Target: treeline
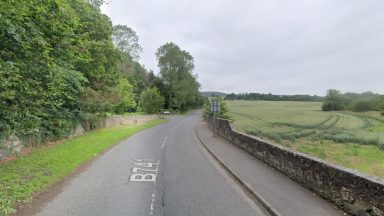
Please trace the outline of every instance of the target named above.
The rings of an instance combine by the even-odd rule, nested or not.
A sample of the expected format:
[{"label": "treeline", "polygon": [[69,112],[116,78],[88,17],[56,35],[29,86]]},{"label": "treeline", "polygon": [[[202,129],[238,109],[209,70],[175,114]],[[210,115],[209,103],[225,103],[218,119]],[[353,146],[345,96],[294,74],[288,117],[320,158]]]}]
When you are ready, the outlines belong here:
[{"label": "treeline", "polygon": [[355,93],[348,92],[344,93],[334,89],[327,90],[327,94],[323,101],[322,110],[325,111],[333,111],[346,110],[358,112],[371,111],[381,111],[384,115],[384,95],[376,94],[371,92]]},{"label": "treeline", "polygon": [[228,100],[256,100],[277,101],[322,101],[323,98],[319,96],[313,95],[315,96],[307,95],[274,95],[270,93],[269,94],[253,93],[240,93],[238,94],[233,93],[226,95],[225,99]]},{"label": "treeline", "polygon": [[191,55],[171,42],[160,47],[156,55],[159,61],[160,73],[158,77],[138,62],[141,50],[136,33],[129,27],[122,25],[113,26],[109,18],[101,13],[99,7],[104,0],[71,0],[67,1],[57,0],[29,0],[25,1],[3,0],[0,5],[0,141],[11,134],[15,134],[20,137],[31,137],[38,142],[68,135],[76,124],[87,119],[105,115],[109,113],[119,113],[140,111],[155,113],[163,109],[186,110],[203,105],[203,100],[198,91],[199,85],[193,72],[193,59]]}]

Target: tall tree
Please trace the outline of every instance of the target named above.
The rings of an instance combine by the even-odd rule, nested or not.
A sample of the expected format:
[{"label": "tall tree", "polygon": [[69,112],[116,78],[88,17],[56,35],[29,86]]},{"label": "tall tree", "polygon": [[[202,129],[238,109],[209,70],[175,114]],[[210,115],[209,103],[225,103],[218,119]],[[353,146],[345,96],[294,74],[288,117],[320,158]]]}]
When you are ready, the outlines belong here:
[{"label": "tall tree", "polygon": [[199,89],[200,85],[197,81],[197,76],[193,74],[194,64],[193,58],[189,52],[182,50],[175,44],[171,42],[172,43],[167,43],[159,48],[156,53],[156,56],[158,60],[158,65],[160,69],[160,75],[163,82],[164,86],[166,105],[169,109],[186,110],[199,106],[199,96],[200,98]]},{"label": "tall tree", "polygon": [[67,1],[48,0],[43,3],[39,1],[17,1],[5,0],[0,2],[0,42],[0,102],[0,139],[3,134],[14,133],[22,137],[33,135],[40,139],[56,136],[60,136],[68,132],[71,128],[81,108],[79,95],[81,96],[84,90],[84,86],[87,82],[82,73],[75,68],[75,63],[80,49],[81,37],[74,37],[76,31],[81,25],[76,12]]},{"label": "tall tree", "polygon": [[120,59],[120,54],[114,46],[112,42],[111,36],[113,32],[113,28],[112,23],[108,17],[100,12],[101,11],[83,0],[72,0],[74,1],[69,1],[72,7],[75,11],[81,24],[75,31],[76,37],[81,39],[77,46],[79,51],[76,53],[77,59],[75,66],[76,70],[81,71],[89,81],[89,88],[98,91],[108,91],[108,87],[116,84],[119,77],[119,72],[117,66]]},{"label": "tall tree", "polygon": [[339,91],[334,89],[331,89],[327,91],[327,94],[323,101],[322,110],[325,111],[337,111],[346,109],[349,104],[351,103],[351,99],[349,97],[345,96]]},{"label": "tall tree", "polygon": [[105,0],[88,0],[89,3],[94,6],[98,8],[99,8],[104,4],[108,2]]},{"label": "tall tree", "polygon": [[120,25],[120,24],[113,27],[113,36],[112,36],[115,46],[122,52],[129,55],[132,59],[137,60],[140,58],[140,53],[142,52],[142,48],[138,42],[139,38],[135,31],[133,30],[129,27],[125,25]]},{"label": "tall tree", "polygon": [[[38,0],[19,1],[9,0],[1,0],[0,5],[0,105],[0,139],[12,133],[22,137],[33,136],[37,142],[54,137],[58,137],[69,133],[82,116],[87,107],[84,103],[84,96],[88,95],[96,97],[108,95],[107,100],[111,94],[117,94],[120,92],[113,89],[118,83],[119,75],[117,65],[120,55],[119,51],[115,48],[112,42],[112,24],[108,17],[102,14],[98,8],[83,0],[48,0],[44,1]],[[117,97],[120,101],[126,99],[123,97]],[[112,106],[108,105],[107,109],[112,110]],[[103,113],[107,110],[99,110]]]}]

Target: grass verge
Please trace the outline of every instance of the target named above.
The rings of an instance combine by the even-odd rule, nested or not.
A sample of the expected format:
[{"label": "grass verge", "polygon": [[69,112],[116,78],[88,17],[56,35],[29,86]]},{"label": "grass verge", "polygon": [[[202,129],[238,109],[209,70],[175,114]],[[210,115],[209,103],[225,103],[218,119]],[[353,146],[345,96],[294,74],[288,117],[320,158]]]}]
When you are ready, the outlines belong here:
[{"label": "grass verge", "polygon": [[91,132],[79,137],[68,140],[56,145],[39,149],[29,155],[23,156],[13,161],[0,165],[0,215],[3,216],[15,212],[14,206],[18,204],[27,203],[33,196],[72,172],[85,162],[93,158],[106,149],[114,145],[138,132],[165,122],[165,120],[156,119],[140,125],[130,125],[103,129]]}]

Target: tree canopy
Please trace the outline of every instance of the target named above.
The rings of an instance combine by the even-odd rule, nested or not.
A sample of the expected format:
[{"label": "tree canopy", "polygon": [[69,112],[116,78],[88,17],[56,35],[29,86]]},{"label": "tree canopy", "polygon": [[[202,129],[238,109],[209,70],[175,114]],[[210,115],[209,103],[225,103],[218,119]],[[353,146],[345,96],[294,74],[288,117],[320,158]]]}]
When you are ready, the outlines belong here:
[{"label": "tree canopy", "polygon": [[[149,108],[151,103],[156,109],[147,112],[156,112],[163,107],[177,110],[186,110],[199,106],[201,98],[198,91],[199,85],[193,72],[193,59],[191,55],[174,44],[169,43],[161,47],[156,54],[159,61],[160,76],[148,71],[138,60],[142,49],[138,41],[138,36],[134,30],[124,25],[113,26],[109,18],[98,9],[106,1],[102,0],[28,0],[24,1],[2,0],[0,4],[0,143],[11,134],[39,143],[48,140],[67,136],[77,124],[90,116],[104,116],[109,113],[133,112],[142,104]],[[161,98],[165,98],[165,107],[163,105]],[[147,100],[147,95],[154,97]]]},{"label": "tree canopy", "polygon": [[141,107],[144,112],[149,113],[151,114],[160,112],[163,107],[164,103],[164,99],[160,94],[157,88],[155,87],[151,88],[149,88],[142,92],[141,97]]},{"label": "tree canopy", "polygon": [[[104,112],[113,111],[118,101],[111,101],[118,92],[114,87],[120,83],[120,74],[118,68],[120,56],[119,52],[112,43],[112,24],[108,17],[102,14],[98,8],[84,0],[48,0],[44,1],[32,0],[25,1],[5,0],[0,2],[0,94],[0,138],[14,133],[21,137],[25,137],[33,135],[37,142],[52,137],[58,137],[68,134],[76,123],[82,119],[84,112]],[[105,106],[100,106],[96,110],[94,105],[85,103],[95,101],[100,97],[104,99]],[[121,101],[127,98],[120,97]]]},{"label": "tree canopy", "polygon": [[116,47],[122,52],[128,55],[135,60],[138,60],[140,57],[140,53],[142,52],[142,48],[138,42],[139,38],[135,31],[134,31],[129,27],[128,26],[119,24],[113,27],[113,36],[112,34],[113,41]]},{"label": "tree canopy", "polygon": [[343,94],[339,91],[334,89],[327,90],[327,94],[323,101],[322,110],[325,111],[329,111],[348,110],[357,112],[370,111],[379,111],[384,112],[384,95],[375,94],[371,92],[364,92],[360,94],[356,93],[348,92]]},{"label": "tree canopy", "polygon": [[165,104],[167,108],[178,110],[187,110],[202,105],[202,97],[199,92],[200,85],[197,81],[197,76],[193,74],[194,64],[193,58],[189,52],[182,50],[175,44],[171,42],[163,45],[157,50],[156,55],[160,72],[160,77],[164,85],[163,93],[165,98]]}]

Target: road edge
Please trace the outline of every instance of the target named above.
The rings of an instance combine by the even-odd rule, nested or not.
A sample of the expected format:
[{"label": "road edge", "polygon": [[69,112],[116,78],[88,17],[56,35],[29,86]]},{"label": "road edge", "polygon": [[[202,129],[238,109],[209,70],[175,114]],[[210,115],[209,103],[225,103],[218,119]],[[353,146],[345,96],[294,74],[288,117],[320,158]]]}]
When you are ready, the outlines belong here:
[{"label": "road edge", "polygon": [[88,168],[92,166],[95,161],[99,159],[113,148],[121,144],[126,140],[138,135],[142,133],[146,130],[159,126],[168,122],[168,119],[165,122],[152,126],[136,132],[112,145],[106,148],[96,155],[88,160],[82,163],[76,168],[70,172],[66,175],[61,177],[55,182],[47,186],[40,191],[32,194],[29,201],[25,202],[17,203],[14,207],[16,211],[5,216],[28,216],[35,215],[41,211],[45,206],[45,205],[52,200],[60,193],[70,184],[72,180],[79,176],[82,173],[88,170]]},{"label": "road edge", "polygon": [[248,183],[241,179],[239,175],[228,166],[210,149],[202,138],[197,131],[196,126],[194,126],[194,131],[199,140],[202,144],[203,146],[216,161],[237,181],[242,188],[244,190],[250,195],[265,208],[265,210],[273,216],[281,216],[272,206],[255,191],[250,187]]}]

